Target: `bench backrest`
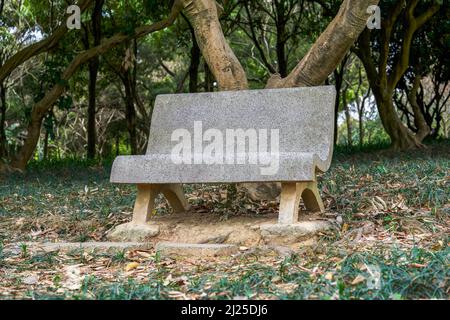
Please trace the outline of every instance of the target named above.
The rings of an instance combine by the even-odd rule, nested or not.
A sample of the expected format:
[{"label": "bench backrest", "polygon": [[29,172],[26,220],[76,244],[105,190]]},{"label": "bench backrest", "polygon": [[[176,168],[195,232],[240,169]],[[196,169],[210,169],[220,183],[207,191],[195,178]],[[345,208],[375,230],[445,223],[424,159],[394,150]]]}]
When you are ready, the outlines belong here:
[{"label": "bench backrest", "polygon": [[228,129],[267,129],[270,133],[270,129],[279,129],[279,149],[280,153],[315,153],[323,163],[320,169],[324,171],[328,169],[333,147],[335,86],[321,86],[316,87],[215,92],[211,93],[181,94],[166,94],[157,96],[154,107],[148,145],[147,154],[170,154],[175,143],[170,139],[174,130],[185,128],[194,135],[194,122],[201,121],[203,132],[211,128],[220,130],[224,132]]}]

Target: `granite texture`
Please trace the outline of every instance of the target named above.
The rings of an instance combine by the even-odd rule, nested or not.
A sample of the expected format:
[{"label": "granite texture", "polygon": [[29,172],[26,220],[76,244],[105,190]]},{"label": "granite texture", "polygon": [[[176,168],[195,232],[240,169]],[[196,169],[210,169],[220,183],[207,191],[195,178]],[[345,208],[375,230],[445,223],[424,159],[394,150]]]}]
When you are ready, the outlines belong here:
[{"label": "granite texture", "polygon": [[[316,87],[235,91],[229,91],[209,93],[160,95],[156,98],[146,155],[142,156],[120,156],[115,159],[112,169],[110,181],[114,183],[191,183],[297,181],[313,181],[316,171],[326,171],[330,165],[333,147],[335,90],[333,86]],[[253,164],[214,164],[175,164],[170,155],[177,142],[171,141],[172,133],[178,129],[187,129],[194,138],[194,121],[202,121],[202,133],[211,128],[223,132],[225,146],[226,129],[254,129],[259,133],[266,128],[269,134],[268,144],[270,149],[270,130],[279,130],[278,170],[273,174],[262,174],[261,169],[269,165],[259,163]],[[204,149],[209,142],[203,142]]]},{"label": "granite texture", "polygon": [[160,230],[158,226],[147,224],[143,224],[131,222],[123,224],[116,226],[112,231],[107,234],[107,239],[114,241],[124,242],[128,241],[133,242],[143,242],[149,239],[158,235]]}]

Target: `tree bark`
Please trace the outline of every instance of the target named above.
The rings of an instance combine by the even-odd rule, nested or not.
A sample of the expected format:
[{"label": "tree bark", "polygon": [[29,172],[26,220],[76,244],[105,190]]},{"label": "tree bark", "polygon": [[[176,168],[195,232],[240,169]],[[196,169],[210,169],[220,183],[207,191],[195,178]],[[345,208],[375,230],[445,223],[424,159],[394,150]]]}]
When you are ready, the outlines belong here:
[{"label": "tree bark", "polygon": [[347,144],[350,148],[353,144],[352,133],[352,127],[350,110],[347,101],[346,95],[346,91],[345,89],[343,96],[343,106],[345,114],[347,130]]},{"label": "tree bark", "polygon": [[336,95],[335,99],[334,116],[334,145],[336,146],[338,138],[338,120],[340,101],[342,83],[343,69],[341,73],[340,71],[339,73],[338,68],[334,71],[335,85]]},{"label": "tree bark", "polygon": [[371,55],[370,38],[370,34],[369,30],[365,30],[360,37],[358,44],[358,49],[355,51],[362,62],[365,68],[369,83],[375,98],[379,115],[384,128],[391,140],[391,146],[393,150],[404,150],[421,146],[421,145],[404,125],[398,116],[393,104],[393,89],[387,88],[387,78],[383,75],[383,71],[378,72]]},{"label": "tree bark", "polygon": [[200,60],[200,55],[201,53],[199,48],[195,39],[195,34],[194,30],[190,25],[190,29],[192,38],[192,44],[190,61],[189,72],[189,92],[194,93],[198,91],[198,76]]},{"label": "tree bark", "polygon": [[432,132],[426,121],[423,114],[417,101],[417,94],[420,87],[421,80],[421,76],[417,74],[414,79],[412,87],[408,95],[408,100],[410,103],[413,111],[414,117],[414,122],[415,126],[418,130],[415,137],[420,143],[427,136]]},{"label": "tree bark", "polygon": [[362,109],[358,110],[358,115],[359,133],[359,147],[361,148],[363,147],[364,135],[364,131],[363,114],[363,110],[365,109]]},{"label": "tree bark", "polygon": [[286,26],[285,7],[284,0],[279,1],[275,1],[276,15],[277,19],[276,24],[276,52],[277,56],[278,72],[282,78],[286,77],[288,73],[288,69],[286,53]]},{"label": "tree bark", "polygon": [[336,95],[335,100],[334,122],[335,126],[334,127],[334,145],[336,145],[338,137],[338,119],[340,102],[342,85],[344,80],[345,68],[349,55],[346,55],[342,61],[341,62],[339,67],[338,67],[333,71],[335,82]]},{"label": "tree bark", "polygon": [[[377,5],[379,0],[344,0],[337,15],[308,52],[289,75],[285,79],[276,74],[269,80],[266,86],[271,88],[282,87],[311,86],[321,85],[339,64],[364,28],[370,15],[367,12],[368,5]],[[218,83],[221,90],[236,90],[249,88],[244,70],[229,46],[225,39],[219,22],[216,3],[212,0],[181,0],[185,12],[194,29],[199,47]]]},{"label": "tree bark", "polygon": [[48,146],[49,138],[49,134],[48,130],[45,130],[44,142],[43,151],[43,159],[46,160],[48,159]]},{"label": "tree bark", "polygon": [[214,77],[207,63],[205,61],[204,66],[204,91],[207,92],[211,92],[214,90],[213,83]]},{"label": "tree bark", "polygon": [[[96,155],[96,139],[97,141],[96,132],[96,87],[98,71],[100,62],[98,55],[89,62],[89,80],[88,89],[89,93],[88,110],[87,133],[87,159],[93,159]],[[93,45],[94,47],[99,45],[101,41],[101,28],[102,8],[105,0],[96,0],[93,12],[91,17],[92,23]]]},{"label": "tree bark", "polygon": [[96,116],[96,84],[99,65],[99,60],[96,56],[89,64],[89,80],[88,89],[89,93],[88,106],[88,110],[87,119],[88,117],[87,126],[87,158],[91,159],[95,158],[96,152],[96,124],[95,120]]},{"label": "tree bark", "polygon": [[364,143],[365,132],[364,127],[364,116],[365,104],[370,95],[371,92],[370,87],[360,103],[358,101],[358,112],[359,132],[359,147],[362,148]]},{"label": "tree bark", "polygon": [[423,147],[421,143],[411,133],[403,124],[400,119],[394,107],[392,98],[393,92],[389,92],[385,95],[381,94],[377,91],[374,91],[374,93],[377,104],[378,109],[383,126],[388,134],[391,138],[393,150],[405,150],[413,148],[419,148]]},{"label": "tree bark", "polygon": [[131,75],[129,70],[126,70],[123,78],[123,83],[125,91],[125,100],[124,98],[126,113],[125,111],[126,118],[127,128],[129,135],[129,142],[132,154],[135,155],[137,154],[137,150],[136,117],[136,113],[134,105],[134,100],[133,96],[132,83]]}]

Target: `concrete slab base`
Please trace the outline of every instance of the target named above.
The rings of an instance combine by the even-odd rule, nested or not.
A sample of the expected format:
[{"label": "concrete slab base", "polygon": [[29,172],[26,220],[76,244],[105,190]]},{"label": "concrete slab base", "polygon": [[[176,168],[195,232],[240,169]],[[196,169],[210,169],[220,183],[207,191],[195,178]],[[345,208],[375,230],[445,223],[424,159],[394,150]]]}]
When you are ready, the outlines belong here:
[{"label": "concrete slab base", "polygon": [[160,230],[159,226],[147,224],[141,224],[131,222],[119,225],[109,232],[107,236],[109,240],[121,242],[144,242],[150,238],[154,237],[158,235]]},{"label": "concrete slab base", "polygon": [[50,242],[22,242],[20,243],[13,243],[5,245],[4,251],[11,254],[20,254],[23,250],[23,246],[26,246],[27,250],[34,251],[52,252],[61,250],[66,251],[81,249],[89,251],[94,250],[98,251],[119,250],[142,249],[149,249],[153,246],[149,243],[129,242],[62,242],[58,243]]},{"label": "concrete slab base", "polygon": [[225,256],[229,256],[238,252],[239,251],[238,246],[230,244],[191,244],[185,243],[165,242],[161,242],[156,245],[156,251],[164,257],[204,257]]},{"label": "concrete slab base", "polygon": [[306,240],[314,236],[319,232],[328,230],[332,228],[332,224],[327,221],[303,221],[293,224],[264,224],[259,226],[260,232],[263,242],[267,244],[278,245],[289,245],[294,243],[298,243]]}]

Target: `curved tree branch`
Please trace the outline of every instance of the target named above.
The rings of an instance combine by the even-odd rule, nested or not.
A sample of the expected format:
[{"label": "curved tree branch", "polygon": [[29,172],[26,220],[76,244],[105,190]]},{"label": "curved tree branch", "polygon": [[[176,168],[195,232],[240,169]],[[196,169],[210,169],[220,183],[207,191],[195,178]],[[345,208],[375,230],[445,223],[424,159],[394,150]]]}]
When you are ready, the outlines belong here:
[{"label": "curved tree branch", "polygon": [[[47,51],[54,47],[64,36],[68,31],[68,29],[64,21],[54,32],[52,35],[28,46],[16,53],[7,60],[0,68],[0,82],[10,75],[13,70],[29,59],[39,54]],[[80,0],[79,5],[81,12],[85,11],[94,0]],[[65,15],[65,19],[68,17]]]},{"label": "curved tree branch", "polygon": [[408,68],[409,64],[410,52],[411,45],[415,32],[439,10],[440,5],[435,2],[424,12],[418,17],[414,17],[414,11],[416,7],[418,0],[413,0],[415,1],[411,1],[406,9],[406,18],[407,28],[404,33],[402,41],[402,47],[399,56],[398,56],[394,65],[392,73],[388,76],[388,88],[393,91],[401,78]]},{"label": "curved tree branch", "polygon": [[305,56],[285,79],[275,79],[269,80],[271,87],[288,87],[311,86],[321,85],[333,71],[344,57],[365,27],[370,14],[366,12],[370,5],[376,5],[380,0],[344,0],[336,16]]}]

